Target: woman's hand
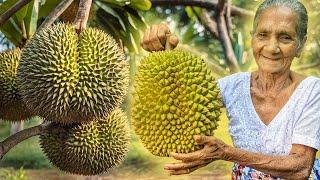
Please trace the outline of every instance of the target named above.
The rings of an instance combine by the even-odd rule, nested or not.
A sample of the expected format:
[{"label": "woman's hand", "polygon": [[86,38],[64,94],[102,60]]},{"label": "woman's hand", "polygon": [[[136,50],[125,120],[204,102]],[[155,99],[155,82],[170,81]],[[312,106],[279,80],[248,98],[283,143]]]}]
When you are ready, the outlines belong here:
[{"label": "woman's hand", "polygon": [[179,41],[179,40],[176,36],[172,35],[169,28],[166,24],[162,23],[161,24],[155,25],[145,31],[141,44],[142,48],[146,50],[147,51],[154,51],[169,50],[174,49],[177,45]]},{"label": "woman's hand", "polygon": [[210,136],[195,136],[194,138],[197,144],[202,145],[204,145],[204,148],[200,150],[190,153],[186,154],[180,153],[170,153],[170,155],[176,159],[182,161],[178,163],[166,164],[164,169],[169,171],[170,175],[174,175],[187,174],[207,165],[213,161],[218,160],[226,160],[228,159],[226,153],[227,155],[226,151],[231,147],[229,146],[220,140],[214,137]]}]

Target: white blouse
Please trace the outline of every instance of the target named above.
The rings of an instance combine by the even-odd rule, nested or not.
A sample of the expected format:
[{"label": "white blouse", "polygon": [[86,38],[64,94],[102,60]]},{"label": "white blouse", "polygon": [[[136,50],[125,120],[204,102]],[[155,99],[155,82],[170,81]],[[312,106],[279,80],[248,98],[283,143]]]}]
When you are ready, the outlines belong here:
[{"label": "white blouse", "polygon": [[268,126],[264,124],[259,117],[253,105],[250,92],[250,82],[251,72],[241,72],[223,78],[218,80],[218,84],[221,90],[223,101],[227,111],[227,115],[229,119],[229,131],[235,147],[249,151],[272,155],[288,155],[293,144],[300,144],[315,148],[316,149],[320,149],[320,79],[312,76],[308,77],[301,82],[291,96],[288,101],[269,124]]}]

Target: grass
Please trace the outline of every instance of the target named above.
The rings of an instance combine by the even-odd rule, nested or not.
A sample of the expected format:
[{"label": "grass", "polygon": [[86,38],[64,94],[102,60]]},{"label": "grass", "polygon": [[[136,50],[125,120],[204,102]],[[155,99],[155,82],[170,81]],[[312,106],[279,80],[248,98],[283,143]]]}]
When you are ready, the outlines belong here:
[{"label": "grass", "polygon": [[[45,157],[41,150],[38,142],[39,138],[37,137],[32,137],[20,143],[10,150],[4,157],[0,162],[0,167],[9,167],[20,168],[20,167],[36,169],[43,168],[50,168],[51,166],[49,162]],[[0,124],[0,139],[2,140],[8,136],[9,136],[10,132],[10,123],[8,122],[3,122],[3,120]],[[31,127],[36,125],[40,123],[41,119],[37,118],[33,118],[25,122],[25,128]]]}]

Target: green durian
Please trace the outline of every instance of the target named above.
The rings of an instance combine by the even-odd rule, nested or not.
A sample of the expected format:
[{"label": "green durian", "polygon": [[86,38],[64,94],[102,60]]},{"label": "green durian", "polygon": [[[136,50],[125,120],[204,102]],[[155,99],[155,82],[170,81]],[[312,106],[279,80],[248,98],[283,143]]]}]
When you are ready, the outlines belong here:
[{"label": "green durian", "polygon": [[14,49],[5,51],[0,53],[0,119],[4,120],[13,121],[19,121],[27,119],[33,116],[31,114],[27,109],[18,91],[18,87],[16,81],[17,70],[20,59],[21,52],[19,48]]},{"label": "green durian", "polygon": [[100,119],[94,119],[96,120],[85,124],[72,124],[64,125],[56,123],[52,123],[50,124],[46,133],[40,135],[40,144],[43,151],[51,163],[63,171],[74,174],[89,175],[95,175],[108,172],[107,171],[111,168],[115,167],[123,161],[128,150],[130,135],[127,119],[124,112],[123,112],[118,108],[114,110],[114,111]]},{"label": "green durian", "polygon": [[20,64],[18,70],[18,83],[21,95],[24,101],[30,110],[48,120],[66,124],[75,122],[80,123],[89,121],[97,117],[101,117],[108,113],[120,104],[126,95],[129,79],[129,68],[122,50],[111,36],[98,29],[90,28],[85,29],[78,35],[74,27],[66,24],[59,24],[46,28],[35,34],[33,38],[26,45],[22,52]]},{"label": "green durian", "polygon": [[132,111],[132,123],[136,133],[140,138],[145,147],[154,155],[163,156],[169,156],[169,152],[187,153],[192,152],[201,148],[201,146],[197,145],[194,140],[194,135],[213,135],[215,129],[221,113],[222,101],[219,89],[214,75],[201,58],[184,51],[164,51],[153,53],[141,61],[134,83],[134,87]]}]

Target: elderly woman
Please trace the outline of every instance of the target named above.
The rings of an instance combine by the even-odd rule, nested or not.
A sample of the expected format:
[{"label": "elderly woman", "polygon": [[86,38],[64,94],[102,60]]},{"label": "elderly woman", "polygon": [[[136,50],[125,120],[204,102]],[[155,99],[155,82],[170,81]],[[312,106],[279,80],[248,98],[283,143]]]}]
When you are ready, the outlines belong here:
[{"label": "elderly woman", "polygon": [[[195,136],[196,143],[205,145],[203,149],[189,154],[172,153],[172,156],[181,162],[166,165],[165,169],[174,175],[190,173],[216,160],[224,160],[234,162],[232,179],[275,179],[279,178],[292,179],[307,179],[312,171],[316,152],[320,147],[320,80],[315,77],[306,77],[290,70],[291,64],[295,57],[299,57],[306,40],[308,15],[304,5],[296,0],[266,0],[259,7],[255,15],[251,43],[255,60],[258,66],[258,70],[254,72],[242,72],[231,75],[218,80],[229,121],[229,130],[235,147],[231,147],[217,138],[206,136]],[[165,44],[169,43],[173,46],[178,45],[178,39],[172,35],[165,24],[153,26],[145,32],[141,46],[148,51],[154,51],[165,50]]]}]

